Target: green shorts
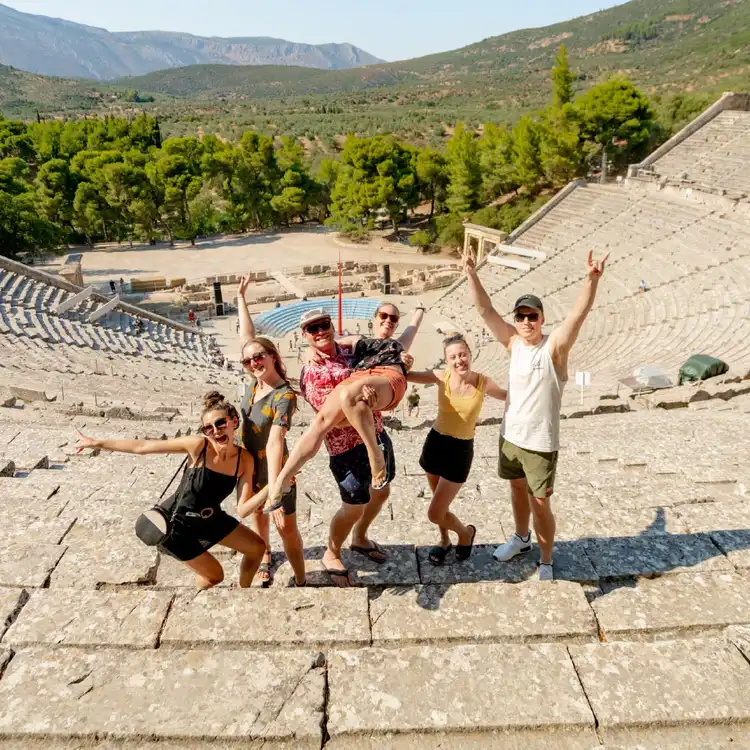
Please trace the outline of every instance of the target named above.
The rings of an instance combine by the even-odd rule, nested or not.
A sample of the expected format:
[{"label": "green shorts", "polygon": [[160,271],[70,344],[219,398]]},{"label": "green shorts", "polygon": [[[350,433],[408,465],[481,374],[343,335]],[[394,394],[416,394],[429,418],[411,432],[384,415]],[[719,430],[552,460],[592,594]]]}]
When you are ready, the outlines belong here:
[{"label": "green shorts", "polygon": [[557,464],[558,452],[541,452],[529,450],[519,447],[501,437],[499,448],[498,473],[500,478],[511,480],[525,478],[531,494],[535,497],[545,498],[552,495]]}]

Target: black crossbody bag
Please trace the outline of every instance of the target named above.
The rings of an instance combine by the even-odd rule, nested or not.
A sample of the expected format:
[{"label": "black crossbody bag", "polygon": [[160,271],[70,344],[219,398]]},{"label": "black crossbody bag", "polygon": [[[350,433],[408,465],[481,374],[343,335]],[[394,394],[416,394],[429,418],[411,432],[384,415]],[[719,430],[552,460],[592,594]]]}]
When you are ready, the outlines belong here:
[{"label": "black crossbody bag", "polygon": [[[180,487],[180,493],[170,514],[161,505],[157,504],[145,511],[135,520],[135,535],[145,544],[149,546],[156,546],[162,544],[168,540],[173,531],[175,518],[184,494],[181,480]],[[159,497],[160,501],[163,498],[179,473],[186,465],[189,457],[187,455]]]}]

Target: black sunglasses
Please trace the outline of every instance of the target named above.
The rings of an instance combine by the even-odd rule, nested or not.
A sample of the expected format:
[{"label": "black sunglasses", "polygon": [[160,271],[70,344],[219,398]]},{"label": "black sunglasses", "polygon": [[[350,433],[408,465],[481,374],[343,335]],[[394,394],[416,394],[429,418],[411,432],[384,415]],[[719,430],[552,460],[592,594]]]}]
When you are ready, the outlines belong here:
[{"label": "black sunglasses", "polygon": [[212,424],[210,423],[202,426],[201,430],[205,435],[209,435],[217,432],[227,427],[228,421],[227,417],[222,417]]},{"label": "black sunglasses", "polygon": [[518,312],[515,315],[515,322],[521,322],[525,319],[531,322],[537,322],[539,318],[539,312],[528,313],[524,313]]},{"label": "black sunglasses", "polygon": [[399,322],[401,316],[397,315],[390,314],[383,312],[378,312],[377,315],[379,319],[384,321],[388,319],[393,323],[396,324]]},{"label": "black sunglasses", "polygon": [[314,323],[309,325],[305,327],[304,332],[310,334],[315,334],[320,332],[324,332],[330,330],[331,326],[331,320],[325,320],[318,323]]},{"label": "black sunglasses", "polygon": [[248,367],[254,364],[262,362],[268,354],[267,352],[260,352],[248,357],[241,360],[241,364],[246,367]]}]

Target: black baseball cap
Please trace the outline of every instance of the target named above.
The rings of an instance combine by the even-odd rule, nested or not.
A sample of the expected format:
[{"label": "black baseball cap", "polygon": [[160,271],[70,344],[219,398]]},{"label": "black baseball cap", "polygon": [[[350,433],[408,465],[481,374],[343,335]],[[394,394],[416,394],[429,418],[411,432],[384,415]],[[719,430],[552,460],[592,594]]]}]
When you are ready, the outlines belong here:
[{"label": "black baseball cap", "polygon": [[514,312],[522,307],[526,307],[538,310],[539,312],[543,313],[543,305],[541,300],[537,296],[530,294],[526,294],[517,299],[513,308]]}]

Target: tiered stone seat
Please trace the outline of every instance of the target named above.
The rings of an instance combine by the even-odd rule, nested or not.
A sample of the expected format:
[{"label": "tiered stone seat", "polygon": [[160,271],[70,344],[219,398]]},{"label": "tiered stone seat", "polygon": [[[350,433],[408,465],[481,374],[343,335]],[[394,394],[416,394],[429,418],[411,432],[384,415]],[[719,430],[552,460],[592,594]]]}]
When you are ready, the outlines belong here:
[{"label": "tiered stone seat", "polygon": [[[333,589],[319,564],[328,522],[340,503],[324,454],[318,455],[300,476],[298,519],[305,544],[310,587],[291,588],[289,564],[278,560],[271,589],[238,590],[236,555],[219,551],[227,579],[215,590],[194,596],[189,570],[135,540],[132,521],[156,497],[179,462],[178,456],[72,455],[74,419],[64,422],[56,411],[0,409],[0,440],[18,450],[46,454],[59,469],[34,469],[25,477],[0,477],[0,611],[0,733],[14,750],[35,747],[111,743],[123,748],[231,746],[250,743],[293,747],[458,746],[470,741],[475,748],[641,746],[683,748],[743,745],[750,708],[747,690],[750,650],[750,478],[744,458],[750,448],[746,426],[750,400],[742,396],[715,410],[648,411],[564,421],[555,501],[558,519],[555,584],[534,581],[536,552],[501,565],[490,552],[514,530],[507,487],[495,477],[498,426],[478,427],[474,472],[456,500],[457,513],[478,527],[477,542],[471,561],[434,568],[426,559],[436,534],[426,518],[426,481],[416,464],[428,427],[391,432],[399,465],[390,500],[371,532],[391,556],[381,567],[345,550],[344,558],[357,584],[350,590]],[[86,417],[91,432],[108,436],[174,432],[174,424],[124,422]],[[647,445],[633,436],[654,436]]]},{"label": "tiered stone seat", "polygon": [[652,172],[671,181],[692,185],[702,189],[746,196],[750,195],[750,179],[747,174],[750,163],[750,149],[747,144],[750,134],[750,111],[725,110],[691,136],[674,147],[650,166]]},{"label": "tiered stone seat", "polygon": [[[741,211],[626,187],[588,185],[579,187],[513,242],[523,247],[536,247],[529,237],[555,234],[554,246],[541,244],[550,255],[527,273],[501,274],[489,263],[480,270],[480,276],[497,307],[505,314],[520,295],[533,291],[544,299],[546,322],[551,328],[563,321],[580,292],[589,248],[596,257],[610,256],[604,281],[600,286],[595,305],[571,355],[570,370],[592,371],[596,392],[615,391],[619,379],[629,376],[636,367],[647,364],[663,367],[672,374],[692,353],[705,353],[726,359],[733,371],[744,376],[750,366],[747,342],[750,338],[750,322],[746,314],[750,290],[750,218]],[[463,328],[481,327],[481,321],[464,296],[465,285],[459,284],[442,298],[431,311],[440,316],[464,314]],[[476,367],[502,382],[507,378],[507,353],[492,343],[481,346],[476,357]],[[639,295],[638,284],[645,278],[650,291]],[[579,396],[571,390],[565,397],[568,404]]]},{"label": "tiered stone seat", "polygon": [[[260,334],[275,336],[282,336],[299,327],[299,321],[302,314],[307,310],[322,308],[326,310],[334,317],[338,314],[338,300],[321,300],[317,299],[285,305],[261,314],[255,320],[255,325]],[[345,319],[367,319],[372,318],[380,302],[376,299],[343,299],[343,314]]]}]

